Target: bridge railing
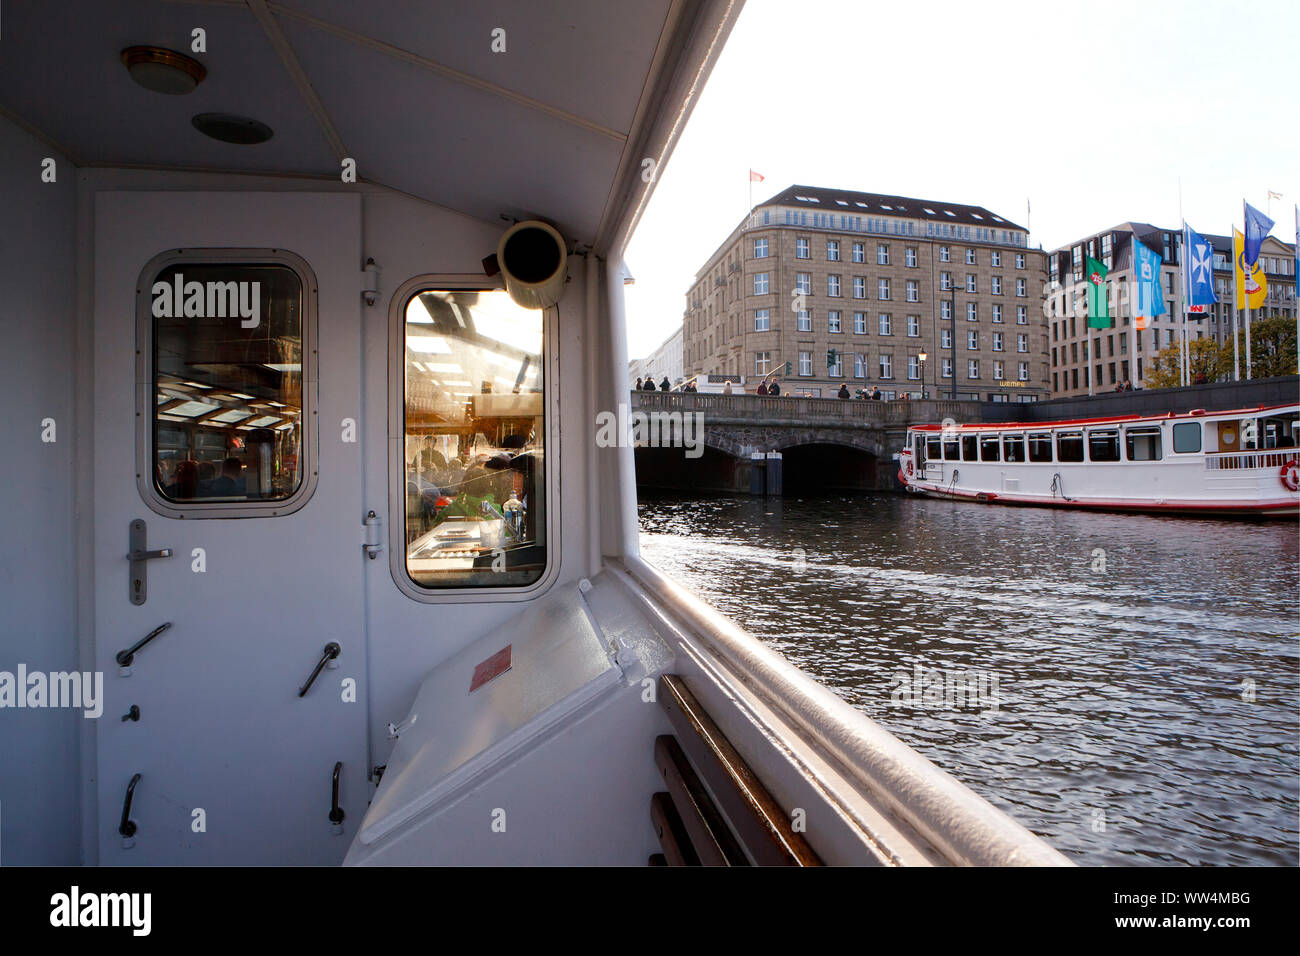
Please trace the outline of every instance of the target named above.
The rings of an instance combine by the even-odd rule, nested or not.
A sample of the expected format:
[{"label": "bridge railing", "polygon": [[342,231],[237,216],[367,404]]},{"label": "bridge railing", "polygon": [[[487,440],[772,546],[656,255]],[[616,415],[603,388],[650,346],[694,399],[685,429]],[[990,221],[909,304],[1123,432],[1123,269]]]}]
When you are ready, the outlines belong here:
[{"label": "bridge railing", "polygon": [[867,427],[894,426],[938,422],[950,417],[959,423],[979,421],[979,402],[930,399],[892,401],[703,393],[635,391],[631,392],[631,409],[703,413],[709,420],[733,422],[813,424]]}]

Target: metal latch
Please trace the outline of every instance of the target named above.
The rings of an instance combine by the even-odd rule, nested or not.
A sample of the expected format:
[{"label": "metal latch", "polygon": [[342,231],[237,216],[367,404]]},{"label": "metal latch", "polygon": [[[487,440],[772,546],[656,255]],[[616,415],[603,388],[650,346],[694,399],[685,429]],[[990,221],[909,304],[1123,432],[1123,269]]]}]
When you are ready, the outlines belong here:
[{"label": "metal latch", "polygon": [[376,515],[376,511],[370,510],[363,521],[365,536],[362,548],[371,560],[375,559],[382,550],[382,519]]},{"label": "metal latch", "polygon": [[141,519],[133,519],[129,526],[129,550],[127,556],[130,562],[129,577],[129,599],[133,605],[143,605],[147,599],[147,562],[152,559],[171,557],[173,553],[172,549],[167,548],[151,551],[147,549],[147,529],[145,521]]}]

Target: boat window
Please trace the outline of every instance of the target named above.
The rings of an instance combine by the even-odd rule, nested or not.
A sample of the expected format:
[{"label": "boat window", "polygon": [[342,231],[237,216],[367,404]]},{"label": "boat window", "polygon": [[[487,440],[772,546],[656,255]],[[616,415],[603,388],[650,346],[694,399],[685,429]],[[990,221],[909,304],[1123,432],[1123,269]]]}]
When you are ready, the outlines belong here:
[{"label": "boat window", "polygon": [[953,461],[960,460],[959,451],[959,443],[956,435],[943,437],[943,456],[944,460]]},{"label": "boat window", "polygon": [[1081,431],[1073,431],[1069,432],[1062,432],[1057,434],[1057,461],[1067,463],[1082,462],[1084,458],[1083,453],[1083,436]]},{"label": "boat window", "polygon": [[1199,453],[1202,448],[1201,425],[1198,421],[1173,424],[1173,452],[1178,453]]},{"label": "boat window", "polygon": [[300,503],[310,495],[305,427],[304,383],[314,382],[310,350],[304,348],[307,306],[302,273],[284,263],[203,260],[196,256],[167,264],[141,287],[141,332],[148,330],[151,346],[142,352],[141,363],[149,362],[152,412],[142,408],[140,446],[151,458],[140,479],[141,490],[156,511],[228,517],[285,512],[291,498]]},{"label": "boat window", "polygon": [[1052,448],[1052,439],[1050,433],[1031,433],[1028,437],[1028,457],[1030,462],[1043,463],[1049,463],[1053,461]]},{"label": "boat window", "polygon": [[1115,429],[1090,431],[1088,437],[1088,449],[1089,460],[1095,462],[1115,462],[1120,460],[1119,447],[1119,432]]},{"label": "boat window", "polygon": [[1000,458],[1000,440],[998,435],[985,435],[980,437],[980,456],[982,461],[998,461]]},{"label": "boat window", "polygon": [[1287,448],[1292,448],[1296,447],[1294,428],[1294,421],[1284,416],[1271,416],[1258,419],[1262,442],[1262,447],[1266,449]]},{"label": "boat window", "polygon": [[963,435],[961,440],[962,442],[962,459],[966,461],[978,461],[977,446],[977,436],[973,435]]},{"label": "boat window", "polygon": [[542,356],[544,312],[517,306],[503,290],[467,291],[424,290],[412,295],[405,307],[404,457],[406,570],[412,580],[423,588],[524,586],[539,580],[546,568],[544,417]]},{"label": "boat window", "polygon": [[1158,426],[1125,429],[1128,461],[1159,461],[1162,457],[1162,444],[1161,431]]},{"label": "boat window", "polygon": [[942,460],[940,436],[936,434],[926,435],[926,457],[929,459]]},{"label": "boat window", "polygon": [[1010,435],[1003,438],[1004,452],[1004,460],[1008,462],[1023,462],[1026,460],[1025,451],[1025,443],[1024,436],[1020,435]]}]

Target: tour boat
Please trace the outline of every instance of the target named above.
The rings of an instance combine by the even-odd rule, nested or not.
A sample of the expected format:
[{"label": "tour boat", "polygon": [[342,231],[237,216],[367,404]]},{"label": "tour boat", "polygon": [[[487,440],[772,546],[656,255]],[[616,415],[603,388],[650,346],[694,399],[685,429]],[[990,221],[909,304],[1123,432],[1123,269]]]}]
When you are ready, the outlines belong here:
[{"label": "tour boat", "polygon": [[1025,423],[917,425],[908,429],[905,448],[898,454],[899,478],[909,491],[935,497],[996,503],[1177,514],[1291,517],[1300,514],[1300,475],[1296,444],[1300,405],[1292,404],[1212,412],[1197,408],[1188,412]]},{"label": "tour boat", "polygon": [[597,421],[628,403],[624,250],[743,5],[737,0],[360,4],[307,0],[195,3],[74,1],[5,5],[0,52],[0,187],[10,240],[0,261],[6,465],[13,489],[0,572],[0,799],[3,864],[157,865],[811,863],[902,865],[1069,863],[1041,839],[641,559],[632,441],[598,442]]}]

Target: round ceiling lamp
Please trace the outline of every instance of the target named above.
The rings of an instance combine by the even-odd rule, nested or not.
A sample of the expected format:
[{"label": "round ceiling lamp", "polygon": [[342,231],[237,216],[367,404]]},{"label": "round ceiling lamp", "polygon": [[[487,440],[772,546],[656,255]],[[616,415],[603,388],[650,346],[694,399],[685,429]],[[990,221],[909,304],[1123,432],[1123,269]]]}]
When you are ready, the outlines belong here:
[{"label": "round ceiling lamp", "polygon": [[191,123],[198,130],[205,135],[223,142],[241,145],[253,145],[265,142],[274,136],[272,129],[264,123],[248,117],[223,113],[204,113],[193,116]]},{"label": "round ceiling lamp", "polygon": [[121,59],[133,80],[143,87],[154,92],[172,95],[181,95],[191,93],[206,76],[206,68],[199,61],[180,53],[160,47],[148,46],[132,46],[121,51]]}]

